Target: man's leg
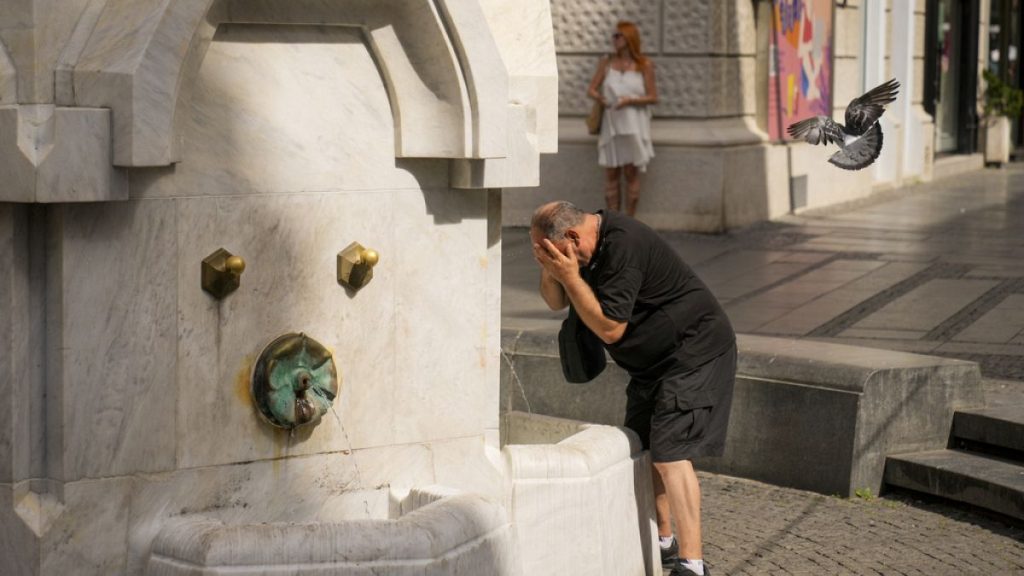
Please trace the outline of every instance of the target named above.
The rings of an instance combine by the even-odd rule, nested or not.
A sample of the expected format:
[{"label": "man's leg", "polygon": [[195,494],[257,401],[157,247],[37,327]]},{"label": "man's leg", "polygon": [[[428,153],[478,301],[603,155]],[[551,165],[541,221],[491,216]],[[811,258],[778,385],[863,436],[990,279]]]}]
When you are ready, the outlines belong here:
[{"label": "man's leg", "polygon": [[[686,559],[702,559],[701,521],[700,512],[700,487],[691,461],[686,460],[671,462],[656,462],[654,465],[663,483],[665,494],[671,514],[675,520],[679,543],[679,557]],[[659,533],[661,533],[661,510],[659,505],[658,509],[659,521]]]},{"label": "man's leg", "polygon": [[657,468],[657,463],[652,466],[652,476],[655,501],[655,507],[659,538],[667,538],[673,535],[671,520],[671,513],[668,496],[660,473]]}]

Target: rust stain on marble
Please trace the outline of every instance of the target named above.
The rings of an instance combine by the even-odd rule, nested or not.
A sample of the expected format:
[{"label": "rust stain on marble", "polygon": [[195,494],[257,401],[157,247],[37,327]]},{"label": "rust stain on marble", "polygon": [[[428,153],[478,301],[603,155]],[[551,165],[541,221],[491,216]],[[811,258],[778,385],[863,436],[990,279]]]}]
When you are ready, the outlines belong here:
[{"label": "rust stain on marble", "polygon": [[236,374],[234,384],[234,392],[237,399],[248,406],[253,406],[253,401],[251,391],[251,377],[253,366],[255,359],[255,355],[246,355],[243,360],[242,366]]}]

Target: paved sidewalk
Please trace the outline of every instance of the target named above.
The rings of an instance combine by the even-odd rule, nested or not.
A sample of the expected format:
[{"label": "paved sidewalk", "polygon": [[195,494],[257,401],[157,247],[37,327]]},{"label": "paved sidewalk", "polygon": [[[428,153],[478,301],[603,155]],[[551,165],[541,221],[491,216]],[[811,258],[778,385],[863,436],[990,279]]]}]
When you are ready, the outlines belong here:
[{"label": "paved sidewalk", "polygon": [[[795,216],[726,235],[664,234],[721,300],[738,332],[803,338],[976,360],[986,377],[1024,380],[1024,166],[1016,165],[1002,170],[984,170],[894,192],[862,206]],[[562,315],[547,311],[535,292],[538,275],[525,229],[506,229],[503,234],[503,327],[515,329],[556,329]]]},{"label": "paved sidewalk", "polygon": [[[725,235],[663,234],[719,296],[738,332],[810,339],[968,359],[978,361],[986,378],[985,395],[989,404],[1024,405],[1024,164],[1001,170],[985,170],[887,193],[857,205],[795,216]],[[747,574],[883,574],[887,575],[1024,574],[1024,528],[950,504],[920,501],[900,492],[870,499],[843,499],[702,472],[705,555],[717,576]],[[525,228],[503,230],[503,329],[556,331],[564,314],[548,311],[535,291],[539,277]]]}]

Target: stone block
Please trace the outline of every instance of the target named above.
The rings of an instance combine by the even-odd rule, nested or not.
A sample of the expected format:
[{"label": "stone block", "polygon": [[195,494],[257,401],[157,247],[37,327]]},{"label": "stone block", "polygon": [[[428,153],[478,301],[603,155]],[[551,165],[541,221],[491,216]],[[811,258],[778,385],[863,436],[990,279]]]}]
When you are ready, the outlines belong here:
[{"label": "stone block", "polygon": [[[14,105],[17,101],[17,71],[14,63],[5,47],[0,46],[0,106]],[[0,21],[4,21],[1,16]]]},{"label": "stone block", "polygon": [[58,225],[61,300],[53,352],[60,364],[56,383],[61,395],[46,402],[61,406],[61,421],[50,423],[49,433],[63,437],[63,480],[169,470],[175,467],[177,385],[175,379],[177,300],[176,270],[178,226],[176,207],[167,201],[62,206]]},{"label": "stone block", "polygon": [[859,58],[838,58],[833,59],[833,116],[838,122],[843,122],[846,107],[852,100],[865,92],[862,76],[863,66]]},{"label": "stone block", "polygon": [[756,36],[753,3],[733,0],[665,0],[661,25],[663,29],[662,52],[666,54],[719,55],[754,55]]},{"label": "stone block", "polygon": [[512,3],[501,0],[484,0],[480,2],[509,74],[510,102],[522,104],[533,110],[536,120],[537,147],[541,153],[553,153],[557,151],[558,135],[558,71],[555,55],[551,8],[549,0],[532,0]]},{"label": "stone block", "polygon": [[510,71],[503,58],[491,26],[478,0],[440,0],[437,4],[445,20],[446,29],[461,66],[468,96],[473,105],[471,122],[472,132],[471,158],[503,158],[513,153],[508,147],[512,130],[519,131],[524,137],[526,131],[520,127],[511,128],[508,107]]},{"label": "stone block", "polygon": [[[641,194],[637,217],[656,229],[719,232],[727,227],[738,226],[780,215],[789,210],[789,189],[785,174],[768,168],[785,156],[785,149],[774,150],[764,144],[748,145],[694,146],[660,145],[660,133],[688,142],[712,142],[718,137],[723,142],[756,141],[757,136],[744,124],[723,121],[710,126],[700,122],[651,127],[655,137],[655,157],[641,176]],[[581,135],[577,141],[566,141],[570,129],[582,130],[582,120],[566,119],[562,127],[563,142],[558,155],[541,157],[541,187],[507,194],[503,200],[503,221],[505,225],[528,226],[533,210],[543,202],[558,199],[569,200],[587,211],[604,208],[604,174],[597,162],[596,140]],[[763,164],[765,172],[750,170],[741,174],[727,168],[741,162],[746,166]]]},{"label": "stone block", "polygon": [[6,415],[0,424],[0,482],[15,482],[44,476],[47,419],[45,410],[46,384],[44,376],[45,339],[44,302],[45,271],[42,253],[45,236],[41,209],[24,205],[7,204],[0,212],[0,268],[7,271],[6,277],[0,281],[0,399],[0,413]]},{"label": "stone block", "polygon": [[54,519],[52,524],[41,538],[41,558],[39,574],[126,574],[128,523],[132,490],[135,481],[129,477],[98,480],[85,480],[68,483],[63,486],[62,513]]},{"label": "stone block", "polygon": [[[278,457],[285,451],[301,454],[385,445],[393,442],[394,367],[392,351],[396,345],[394,305],[398,250],[393,232],[395,203],[393,194],[378,192],[357,193],[196,198],[176,201],[179,221],[190,223],[180,228],[177,240],[178,310],[178,459],[180,466],[203,466]],[[264,347],[277,336],[291,332],[305,332],[333,352],[341,388],[331,411],[314,429],[298,429],[293,437],[260,421],[249,393],[252,366]],[[201,260],[223,246],[247,261],[240,288],[223,300],[216,300],[200,289]],[[381,254],[371,284],[352,295],[336,281],[336,254],[354,240]],[[234,432],[228,437],[217,432],[226,428]]]},{"label": "stone block", "polygon": [[[815,208],[854,200],[866,197],[872,193],[872,170],[848,171],[840,169],[829,163],[827,159],[839,149],[837,147],[815,146],[800,142],[789,145],[790,161],[790,177],[795,178],[803,176],[807,177],[807,202],[803,209]],[[836,115],[842,116],[838,111]]]},{"label": "stone block", "polygon": [[[652,108],[656,118],[697,118],[753,115],[756,111],[755,91],[744,86],[755,78],[755,57],[721,58],[703,56],[655,57],[659,102]],[[559,101],[561,114],[585,116],[589,112],[592,101],[587,95],[587,89],[599,62],[598,56],[562,55],[558,57],[559,75]]]},{"label": "stone block", "polygon": [[34,60],[32,74],[22,77],[22,90],[29,89],[31,95],[27,98],[22,98],[20,102],[51,103],[55,102],[55,91],[54,74],[58,61],[90,0],[36,0],[34,8],[36,15],[34,25]]},{"label": "stone block", "polygon": [[488,282],[488,196],[479,193],[442,190],[425,190],[421,192],[396,195],[394,228],[396,248],[393,257],[393,270],[402,275],[391,280],[402,285],[392,302],[395,316],[395,349],[404,350],[401,354],[388,354],[394,370],[392,405],[395,439],[398,443],[476,435],[482,430],[487,417],[482,410],[488,399],[487,387],[496,384],[487,380],[488,313],[486,309]]},{"label": "stone block", "polygon": [[981,404],[980,373],[976,363],[911,354],[808,341],[746,336],[739,336],[740,358],[726,452],[721,459],[708,459],[701,464],[710,470],[846,497],[865,487],[877,494],[881,486],[885,455],[941,448],[947,444],[954,409],[976,406]]},{"label": "stone block", "polygon": [[[23,27],[0,28],[0,41],[6,49],[13,71],[13,79],[6,81],[8,89],[12,87],[16,89],[16,99],[7,103],[12,104],[16,102],[37,103],[32,92],[35,88],[34,80],[35,76],[35,34],[33,16],[29,16],[30,23]],[[27,11],[30,15],[33,10],[30,2]]]},{"label": "stone block", "polygon": [[[838,57],[848,57],[859,58],[863,52],[864,36],[864,14],[858,10],[835,10],[834,15],[834,55]],[[891,21],[887,17],[886,22]],[[892,36],[884,36],[888,38]]]},{"label": "stone block", "polygon": [[505,480],[502,471],[495,463],[501,463],[494,447],[487,445],[483,437],[472,437],[431,442],[429,448],[432,459],[434,482],[451,487],[462,492],[482,495],[497,501],[501,501]]},{"label": "stone block", "polygon": [[[396,131],[395,150],[397,157],[484,158],[504,155],[508,77],[493,36],[478,3],[387,2],[313,3],[283,9],[281,4],[231,2],[226,8],[210,12],[210,0],[190,0],[167,4],[160,2],[109,3],[77,60],[73,79],[77,103],[113,109],[115,162],[120,166],[165,166],[180,159],[175,108],[179,101],[187,104],[199,65],[217,25],[238,24],[251,29],[270,26],[276,38],[295,33],[351,34],[351,29],[364,29],[393,104]],[[260,52],[275,42],[256,42],[243,50]],[[301,50],[303,43],[292,40],[285,49]],[[318,69],[322,78],[339,78]],[[280,76],[264,73],[263,80]],[[304,61],[311,65],[318,60],[310,57]]]},{"label": "stone block", "polygon": [[[980,373],[975,363],[905,353],[807,341],[739,335],[740,355],[725,456],[700,460],[704,469],[830,494],[852,495],[856,489],[869,488],[876,494],[881,486],[885,455],[946,447],[954,410],[981,404]],[[554,333],[504,333],[503,346],[515,370],[514,378],[509,370],[502,376],[503,410],[528,410],[534,413],[599,423],[618,424],[624,418],[626,374],[613,364],[597,379],[585,385],[566,384],[561,374]]]},{"label": "stone block", "polygon": [[538,137],[536,133],[537,120],[531,110],[524,106],[510,105],[507,110],[508,114],[509,140],[506,147],[507,155],[503,158],[453,160],[451,167],[451,186],[462,189],[534,187],[539,184],[539,164]]},{"label": "stone block", "polygon": [[18,405],[14,400],[14,368],[13,347],[16,336],[13,318],[15,312],[14,291],[14,278],[17,273],[15,251],[15,219],[21,215],[20,210],[12,205],[2,205],[0,209],[0,270],[9,271],[0,282],[0,483],[9,483],[13,482],[15,433],[13,424]]},{"label": "stone block", "polygon": [[[173,169],[132,171],[133,197],[167,197],[370,190],[441,186],[447,183],[447,161],[397,161],[394,125],[388,94],[376,64],[358,32],[348,28],[293,27],[224,25],[211,45],[194,82],[190,108],[184,110],[182,162]],[[303,101],[302,107],[286,104]]]},{"label": "stone block", "polygon": [[40,553],[40,540],[30,527],[17,512],[15,502],[15,493],[14,486],[9,483],[0,483],[0,558],[3,558],[3,567],[6,573],[14,575],[35,575],[39,573]]},{"label": "stone block", "polygon": [[[660,558],[654,550],[653,497],[649,456],[643,450],[636,435],[624,429],[605,426],[586,426],[556,444],[506,445],[503,450],[510,487],[509,506],[515,521],[514,527],[524,574],[548,575],[582,572],[612,576],[661,575]],[[514,418],[516,424],[526,423],[532,416]]]},{"label": "stone block", "polygon": [[111,165],[110,147],[109,110],[78,108],[62,108],[49,105],[0,106],[0,172],[6,175],[6,184],[0,193],[0,201],[15,202],[63,203],[120,200],[127,199],[128,191],[123,174]]},{"label": "stone block", "polygon": [[646,52],[654,53],[661,44],[659,20],[660,3],[647,0],[628,0],[612,3],[596,0],[556,0],[551,3],[551,8],[556,48],[558,52],[583,52],[597,54],[613,52],[611,34],[615,32],[615,25],[620,19],[635,22],[640,30],[642,42],[641,49]]},{"label": "stone block", "polygon": [[724,228],[729,229],[738,228],[782,216],[790,211],[789,183],[785,172],[776,168],[787,163],[787,152],[783,146],[745,146],[731,149],[727,152],[727,166],[744,166],[743,170],[724,169],[723,201],[724,207]]}]

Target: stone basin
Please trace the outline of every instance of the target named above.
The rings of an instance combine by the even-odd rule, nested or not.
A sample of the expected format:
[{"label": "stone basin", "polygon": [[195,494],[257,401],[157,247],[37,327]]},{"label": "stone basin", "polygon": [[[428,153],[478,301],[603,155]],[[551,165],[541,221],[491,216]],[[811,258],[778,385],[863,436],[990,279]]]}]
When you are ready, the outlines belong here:
[{"label": "stone basin", "polygon": [[650,488],[650,463],[635,434],[620,428],[510,411],[501,417],[503,447],[489,458],[502,479],[498,494],[471,493],[440,485],[417,487],[403,494],[400,488],[390,488],[390,517],[348,520],[326,517],[313,521],[254,521],[259,512],[234,508],[176,516],[165,521],[152,543],[145,573],[152,576],[190,576],[280,574],[294,575],[444,575],[453,574],[531,576],[579,573],[613,576],[660,575],[660,565],[655,565],[653,497]]},{"label": "stone basin", "polygon": [[400,518],[309,523],[251,523],[231,524],[211,517],[197,516],[179,518],[167,523],[155,540],[147,569],[150,576],[287,574],[292,575],[347,574],[356,575],[423,575],[476,574],[512,575],[515,567],[509,523],[503,507],[480,496],[464,494],[435,486],[412,491],[403,502],[403,512]]}]

